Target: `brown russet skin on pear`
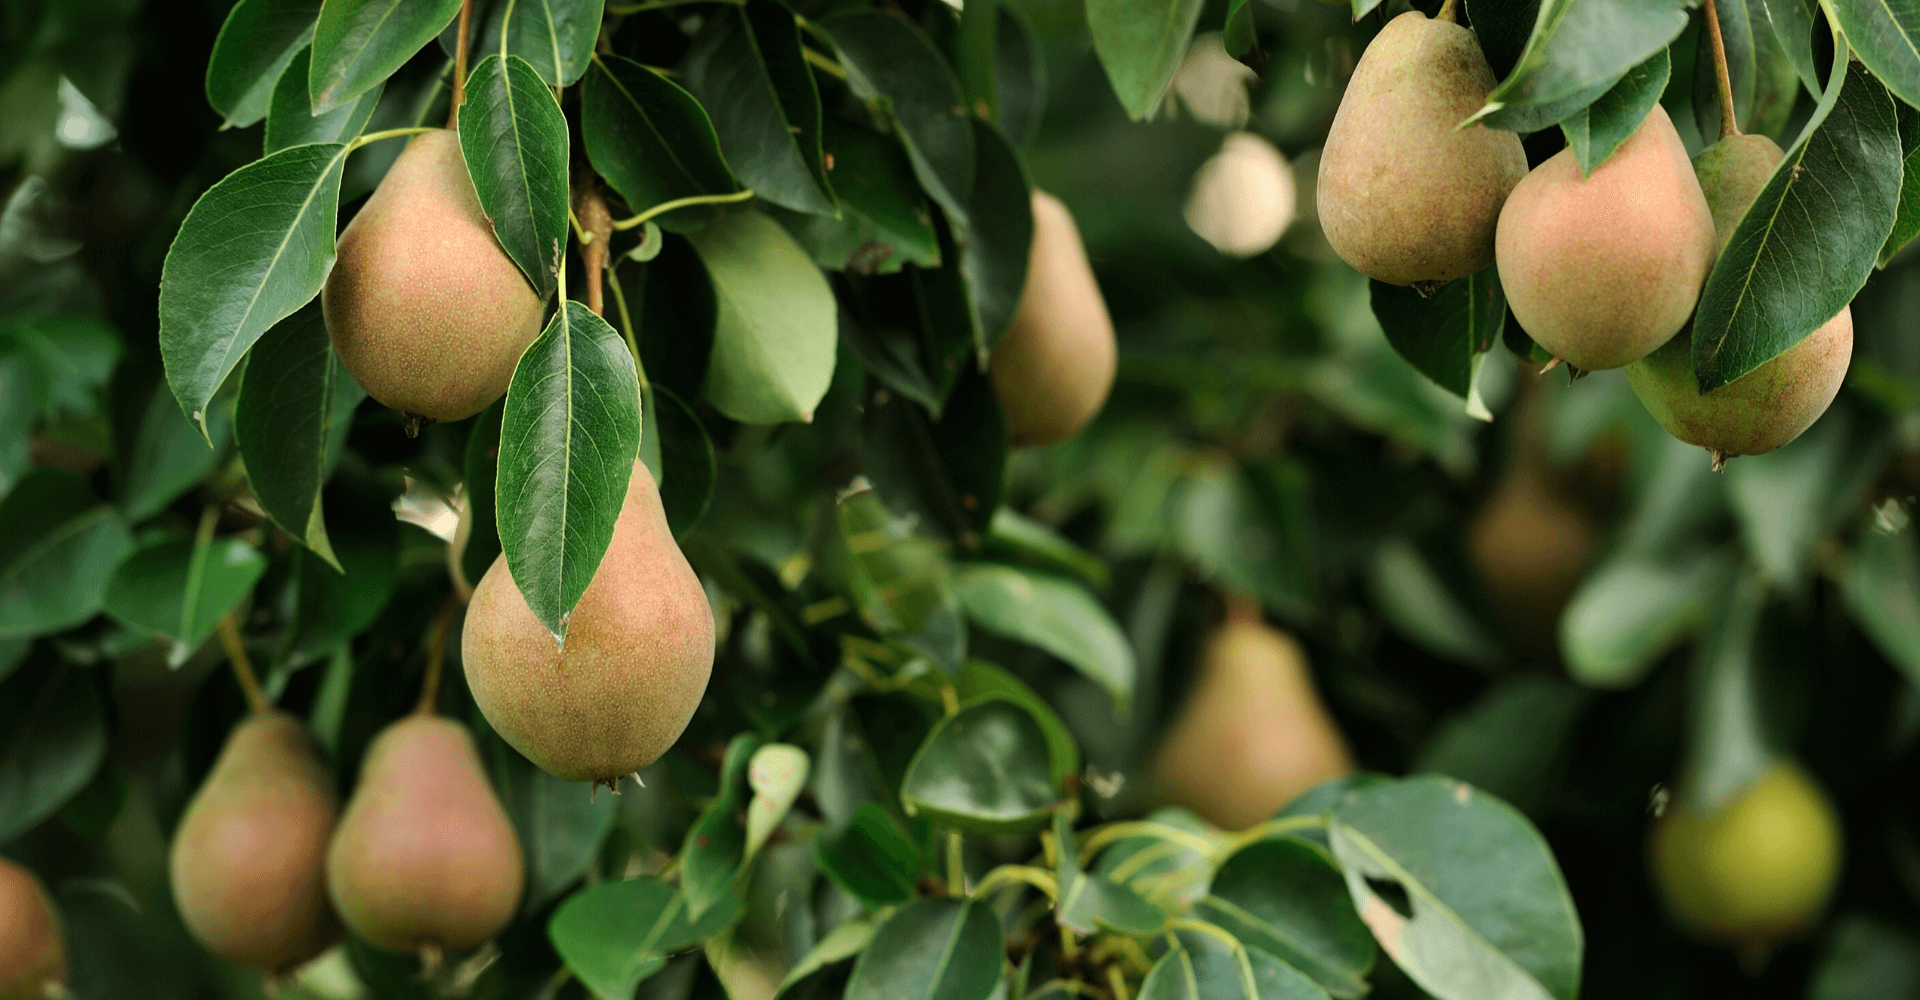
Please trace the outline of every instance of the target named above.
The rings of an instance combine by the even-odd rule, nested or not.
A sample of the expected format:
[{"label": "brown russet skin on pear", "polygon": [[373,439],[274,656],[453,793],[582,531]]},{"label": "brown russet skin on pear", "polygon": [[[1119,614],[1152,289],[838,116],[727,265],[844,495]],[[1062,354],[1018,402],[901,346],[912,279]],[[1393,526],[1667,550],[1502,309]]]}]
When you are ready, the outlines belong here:
[{"label": "brown russet skin on pear", "polygon": [[1410,11],[1395,18],[1375,36],[1357,64],[1332,124],[1319,166],[1316,199],[1322,231],[1337,254],[1362,274],[1393,285],[1448,281],[1478,272],[1494,261],[1495,232],[1504,202],[1528,171],[1525,153],[1518,135],[1479,124],[1456,128],[1481,109],[1496,80],[1473,32],[1457,24]]},{"label": "brown russet skin on pear", "polygon": [[520,355],[542,330],[543,302],[498,243],[476,197],[455,131],[440,129],[415,137],[338,239],[337,259],[322,291],[323,310],[332,341],[345,367],[373,398],[394,409],[444,422],[477,414],[506,391]]},{"label": "brown russet skin on pear", "polygon": [[331,843],[328,858],[329,894],[342,920],[359,937],[381,948],[412,953],[430,945],[447,952],[467,952],[504,929],[516,912],[524,886],[524,863],[516,833],[488,780],[470,732],[458,722],[439,717],[411,716],[392,724],[373,741],[363,765],[361,777]]},{"label": "brown russet skin on pear", "polygon": [[990,374],[1016,446],[1055,444],[1075,436],[1100,411],[1112,387],[1116,369],[1116,347],[1113,325],[1091,269],[1075,223],[1065,206],[1051,195],[1035,189],[1032,196],[1034,228],[1027,278],[1016,316],[990,358]]},{"label": "brown russet skin on pear", "polygon": [[465,675],[475,701],[498,734],[538,766],[566,780],[616,780],[650,765],[678,739],[702,698],[713,664],[715,641],[713,616],[700,582],[672,537],[655,483],[644,465],[637,461],[608,550],[569,620],[563,652],[532,612],[514,581],[504,555],[497,558],[475,589],[464,626],[462,652]]},{"label": "brown russet skin on pear", "polygon": [[1316,693],[1302,649],[1292,638],[1260,621],[1229,620],[1211,636],[1202,655],[1199,678],[1162,741],[1152,769],[1156,788],[1170,802],[1188,808],[1219,827],[1239,831],[1265,820],[1304,791],[1353,769],[1346,743]]},{"label": "brown russet skin on pear", "polygon": [[25,868],[0,857],[0,1000],[38,1000],[51,995],[49,985],[64,986],[68,981],[68,971],[60,921],[49,897],[35,875]]},{"label": "brown russet skin on pear", "polygon": [[317,745],[302,721],[281,711],[250,715],[234,728],[207,778],[192,799],[174,835],[169,863],[173,892],[181,916],[194,937],[214,953],[230,961],[270,973],[283,973],[314,958],[340,938],[342,931],[328,900],[324,867],[327,845],[337,814],[332,782]]},{"label": "brown russet skin on pear", "polygon": [[1496,244],[1500,280],[1514,317],[1539,345],[1569,364],[1585,370],[1616,369],[1646,356],[1671,339],[1690,319],[1716,252],[1713,218],[1680,139],[1665,110],[1656,104],[1640,127],[1586,178],[1569,147],[1542,163],[1514,189],[1501,214]]}]

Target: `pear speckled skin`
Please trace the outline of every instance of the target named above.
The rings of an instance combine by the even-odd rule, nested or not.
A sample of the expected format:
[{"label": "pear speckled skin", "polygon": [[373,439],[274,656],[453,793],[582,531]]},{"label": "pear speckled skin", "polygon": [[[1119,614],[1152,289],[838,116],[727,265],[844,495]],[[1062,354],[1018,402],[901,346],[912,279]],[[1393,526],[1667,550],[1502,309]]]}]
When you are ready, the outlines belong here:
[{"label": "pear speckled skin", "polygon": [[207,949],[233,962],[271,973],[283,973],[317,956],[339,938],[342,931],[328,901],[324,868],[327,844],[337,818],[332,779],[322,761],[320,749],[302,721],[281,711],[250,715],[234,728],[207,778],[189,804],[174,835],[170,860],[171,885],[179,912],[190,931]]},{"label": "pear speckled skin", "polygon": [[322,291],[323,310],[332,341],[345,367],[373,398],[394,409],[439,421],[459,420],[482,410],[506,391],[519,357],[540,332],[544,304],[497,241],[474,192],[455,132],[442,129],[417,136],[403,151],[377,189],[339,236],[337,259]]},{"label": "pear speckled skin", "polygon": [[1585,179],[1570,147],[1541,164],[1514,189],[1501,214],[1496,243],[1500,281],[1515,319],[1545,350],[1585,371],[1617,368],[1641,359],[1669,341],[1689,321],[1716,252],[1713,218],[1680,139],[1664,109],[1656,104],[1640,127]]},{"label": "pear speckled skin", "polygon": [[1065,206],[1051,195],[1035,190],[1032,197],[1034,228],[1027,278],[1016,316],[990,358],[990,374],[1008,422],[1013,445],[1051,445],[1075,436],[1102,408],[1113,383],[1117,361],[1113,325],[1091,269],[1075,223]]},{"label": "pear speckled skin", "polygon": [[651,764],[677,740],[702,698],[712,667],[715,646],[714,621],[702,585],[671,536],[655,483],[643,464],[637,463],[607,552],[569,620],[564,653],[525,602],[503,555],[495,560],[474,591],[463,632],[463,665],[473,698],[495,730],[536,765],[566,780],[616,780]]},{"label": "pear speckled skin", "polygon": [[1496,224],[1506,199],[1527,172],[1526,155],[1517,134],[1478,124],[1456,128],[1481,108],[1496,80],[1474,34],[1460,25],[1410,10],[1387,24],[1371,42],[1356,67],[1330,129],[1319,166],[1316,200],[1323,233],[1337,254],[1362,274],[1395,285],[1447,281],[1477,272],[1493,262]]},{"label": "pear speckled skin", "polygon": [[524,885],[524,865],[518,839],[489,782],[469,731],[457,721],[416,715],[394,723],[375,739],[367,754],[360,779],[327,854],[330,896],[343,921],[359,937],[382,948],[411,953],[429,945],[450,952],[466,952],[497,934],[515,915]]},{"label": "pear speckled skin", "polygon": [[60,921],[44,888],[32,872],[0,857],[0,1000],[40,1000],[53,994],[48,987],[64,986],[68,981],[68,971]]},{"label": "pear speckled skin", "polygon": [[1257,620],[1229,620],[1211,637],[1202,656],[1199,678],[1160,746],[1153,768],[1155,785],[1170,802],[1190,809],[1221,828],[1239,830],[1261,822],[1307,789],[1353,769],[1345,742],[1315,691],[1302,650],[1292,638]]}]

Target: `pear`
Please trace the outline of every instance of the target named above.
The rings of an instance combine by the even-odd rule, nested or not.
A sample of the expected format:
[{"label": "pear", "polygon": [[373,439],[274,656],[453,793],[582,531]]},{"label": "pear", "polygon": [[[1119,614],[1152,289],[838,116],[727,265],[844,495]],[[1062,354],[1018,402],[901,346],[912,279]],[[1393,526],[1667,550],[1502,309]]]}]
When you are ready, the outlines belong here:
[{"label": "pear", "polygon": [[1557,633],[1557,623],[1591,559],[1597,542],[1595,530],[1586,517],[1554,489],[1542,460],[1525,455],[1517,460],[1490,494],[1469,525],[1467,543],[1468,556],[1514,632],[1531,639],[1550,642]]},{"label": "pear", "polygon": [[1189,227],[1223,254],[1244,259],[1264,253],[1276,243],[1293,221],[1297,195],[1294,175],[1287,161],[1273,145],[1257,134],[1241,131],[1228,134],[1220,150],[1197,171],[1185,213]]},{"label": "pear", "polygon": [[1321,156],[1316,197],[1321,227],[1334,252],[1361,273],[1388,284],[1440,283],[1475,273],[1493,262],[1496,223],[1511,192],[1527,173],[1527,159],[1518,135],[1479,124],[1457,127],[1480,110],[1496,80],[1473,32],[1450,20],[1433,19],[1411,10],[1388,22],[1363,53],[1339,106]]},{"label": "pear", "polygon": [[1163,796],[1225,829],[1242,830],[1266,819],[1302,792],[1353,769],[1345,742],[1314,690],[1302,649],[1292,638],[1259,620],[1258,611],[1238,611],[1208,640],[1195,685],[1161,743],[1153,765],[1154,783]]},{"label": "pear", "polygon": [[391,725],[371,743],[358,784],[329,847],[327,863],[329,895],[347,927],[367,942],[390,950],[464,952],[495,936],[514,916],[524,887],[524,865],[516,834],[487,778],[470,732],[455,720],[415,714]]},{"label": "pear", "polygon": [[206,780],[190,802],[175,833],[169,862],[175,902],[190,932],[212,952],[238,964],[276,975],[312,959],[338,939],[341,930],[327,899],[324,867],[326,847],[337,814],[331,779],[322,761],[320,749],[299,719],[277,710],[254,714],[235,726]]},{"label": "pear", "polygon": [[636,462],[608,550],[570,618],[563,648],[533,614],[514,581],[504,555],[496,559],[476,587],[463,629],[463,669],[475,702],[501,737],[540,767],[563,779],[613,782],[652,763],[680,736],[704,694],[714,657],[715,625],[702,585],[671,536],[655,483],[643,464]]},{"label": "pear", "polygon": [[1654,826],[1651,847],[1654,880],[1675,920],[1690,931],[1707,939],[1744,944],[1771,943],[1802,929],[1818,914],[1837,879],[1842,839],[1835,810],[1817,785],[1796,765],[1779,762],[1717,812],[1704,815],[1673,808]]},{"label": "pear", "polygon": [[1495,249],[1499,275],[1512,315],[1539,345],[1578,369],[1614,369],[1638,360],[1668,342],[1689,320],[1715,254],[1713,217],[1666,110],[1656,104],[1638,129],[1586,178],[1569,147],[1541,164],[1516,187],[1501,213]]},{"label": "pear", "polygon": [[506,391],[519,357],[540,332],[544,304],[498,243],[476,197],[455,131],[435,130],[412,139],[376,190],[339,237],[337,259],[322,292],[323,310],[332,341],[345,367],[370,395],[390,407],[427,420],[458,420],[479,412]]},{"label": "pear", "polygon": [[[1675,437],[1713,452],[1717,468],[1730,456],[1762,454],[1792,442],[1826,411],[1837,394],[1850,364],[1853,336],[1850,306],[1845,308],[1797,344],[1733,382],[1704,394],[1699,392],[1692,364],[1693,347],[1690,331],[1683,331],[1665,346],[1625,369],[1630,386],[1651,414]],[[1715,225],[1722,253],[1742,218],[1785,154],[1767,135],[1735,134],[1720,139],[1694,159],[1694,167]]]},{"label": "pear", "polygon": [[1116,346],[1112,322],[1092,272],[1073,217],[1058,199],[1036,189],[1031,196],[1034,228],[1026,282],[1015,318],[990,358],[990,374],[1009,426],[1013,445],[1050,445],[1073,437],[1100,411],[1111,389],[1116,369]]},{"label": "pear", "polygon": [[60,995],[69,978],[60,920],[42,885],[30,870],[0,857],[0,1000],[35,1000]]}]

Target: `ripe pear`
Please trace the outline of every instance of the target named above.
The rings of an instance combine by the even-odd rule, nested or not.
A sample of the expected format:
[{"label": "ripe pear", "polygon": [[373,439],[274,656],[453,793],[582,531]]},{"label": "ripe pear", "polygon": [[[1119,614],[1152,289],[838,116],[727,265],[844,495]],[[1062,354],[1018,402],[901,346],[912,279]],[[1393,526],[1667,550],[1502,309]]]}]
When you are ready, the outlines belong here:
[{"label": "ripe pear", "polygon": [[412,139],[376,190],[339,237],[337,259],[321,294],[331,340],[345,367],[368,393],[388,407],[431,420],[458,420],[479,412],[506,391],[519,357],[540,332],[544,303],[499,245],[474,191],[455,131],[435,130]]},{"label": "ripe pear", "polygon": [[1676,922],[1702,937],[1732,943],[1765,943],[1781,939],[1804,927],[1816,916],[1836,882],[1842,842],[1836,812],[1818,786],[1796,765],[1780,762],[1718,811],[1707,816],[1673,808],[1653,827],[1652,864],[1656,884]]},{"label": "ripe pear", "polygon": [[[1629,384],[1650,413],[1677,439],[1714,451],[1717,466],[1730,456],[1761,454],[1792,442],[1825,412],[1837,394],[1850,364],[1853,335],[1850,307],[1846,307],[1796,345],[1733,382],[1702,395],[1693,372],[1691,331],[1683,331],[1665,346],[1625,369]],[[1716,227],[1719,250],[1724,251],[1739,222],[1785,154],[1767,135],[1737,134],[1719,140],[1696,157],[1693,164]]]},{"label": "ripe pear", "polygon": [[1495,226],[1505,201],[1527,173],[1527,159],[1518,135],[1479,124],[1456,128],[1481,109],[1496,80],[1473,32],[1450,20],[1431,20],[1419,11],[1408,11],[1387,24],[1371,42],[1356,67],[1335,116],[1320,161],[1316,197],[1322,229],[1335,252],[1363,275],[1394,285],[1443,282],[1475,273],[1494,261]]},{"label": "ripe pear", "polygon": [[1557,634],[1557,623],[1592,557],[1597,533],[1586,517],[1553,488],[1541,459],[1524,457],[1513,464],[1473,518],[1466,541],[1469,557],[1496,603],[1506,613],[1511,629],[1527,638],[1549,641]]},{"label": "ripe pear", "polygon": [[189,930],[207,949],[233,962],[277,975],[316,957],[339,938],[341,930],[327,899],[324,865],[327,843],[337,816],[331,780],[317,745],[300,719],[278,711],[258,713],[242,721],[230,735],[208,777],[192,799],[176,831],[171,849],[170,870],[175,902]]},{"label": "ripe pear", "polygon": [[38,878],[29,870],[0,857],[0,1000],[34,1000],[59,995],[69,979],[60,919]]},{"label": "ripe pear", "polygon": [[1091,269],[1075,223],[1064,203],[1037,189],[1031,194],[1034,229],[1026,282],[1017,313],[1002,341],[991,351],[990,374],[1016,446],[1054,444],[1075,436],[1101,409],[1113,384],[1116,367],[1116,347],[1113,325]]},{"label": "ripe pear", "polygon": [[1614,369],[1638,360],[1668,342],[1689,320],[1716,252],[1713,218],[1680,139],[1664,109],[1656,104],[1638,130],[1584,179],[1571,148],[1561,150],[1538,167],[1516,187],[1501,213],[1496,243],[1498,273],[1513,315],[1538,344],[1569,364],[1586,370]]},{"label": "ripe pear", "polygon": [[1190,809],[1220,827],[1237,831],[1261,822],[1307,789],[1353,770],[1346,743],[1314,690],[1303,651],[1292,638],[1262,622],[1256,612],[1231,617],[1207,642],[1192,691],[1162,741],[1153,766],[1154,784],[1169,801]]},{"label": "ripe pear", "polygon": [[464,953],[504,929],[516,911],[524,884],[524,863],[515,831],[488,781],[473,740],[465,726],[448,719],[416,714],[395,723],[377,736],[367,752],[359,782],[330,844],[327,873],[331,900],[349,929],[372,945],[412,953],[425,948]]},{"label": "ripe pear", "polygon": [[463,669],[475,702],[501,737],[539,766],[562,779],[613,782],[654,762],[680,736],[704,693],[715,654],[714,621],[702,585],[671,536],[655,483],[643,464],[636,462],[608,550],[569,620],[563,648],[533,614],[514,581],[504,554],[496,559],[476,587],[463,629]]}]

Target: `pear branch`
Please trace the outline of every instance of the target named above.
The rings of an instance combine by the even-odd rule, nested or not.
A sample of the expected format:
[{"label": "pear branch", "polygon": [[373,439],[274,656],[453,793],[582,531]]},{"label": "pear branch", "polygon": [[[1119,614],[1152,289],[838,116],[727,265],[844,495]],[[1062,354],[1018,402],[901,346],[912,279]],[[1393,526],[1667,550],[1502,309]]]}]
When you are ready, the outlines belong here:
[{"label": "pear branch", "polygon": [[437,697],[453,621],[460,604],[458,593],[449,595],[436,616],[430,634],[421,692],[414,714],[429,717],[436,714]]},{"label": "pear branch", "polygon": [[473,0],[463,0],[460,11],[451,100],[447,128],[457,128],[458,112],[464,100],[464,83],[468,67],[468,48]]},{"label": "pear branch", "polygon": [[582,232],[580,238],[587,283],[586,303],[596,315],[604,315],[603,285],[608,262],[611,237],[615,225],[591,172],[581,171],[575,182],[575,199]]},{"label": "pear branch", "polygon": [[231,611],[219,618],[218,628],[221,639],[236,678],[245,696],[251,711],[256,714],[264,714],[272,710],[272,706],[266,697],[253,670],[236,619]]},{"label": "pear branch", "polygon": [[1728,64],[1721,27],[1714,0],[1705,0],[1703,9],[1710,40],[1717,85],[1717,93],[1721,116],[1720,139],[1739,135]]}]

